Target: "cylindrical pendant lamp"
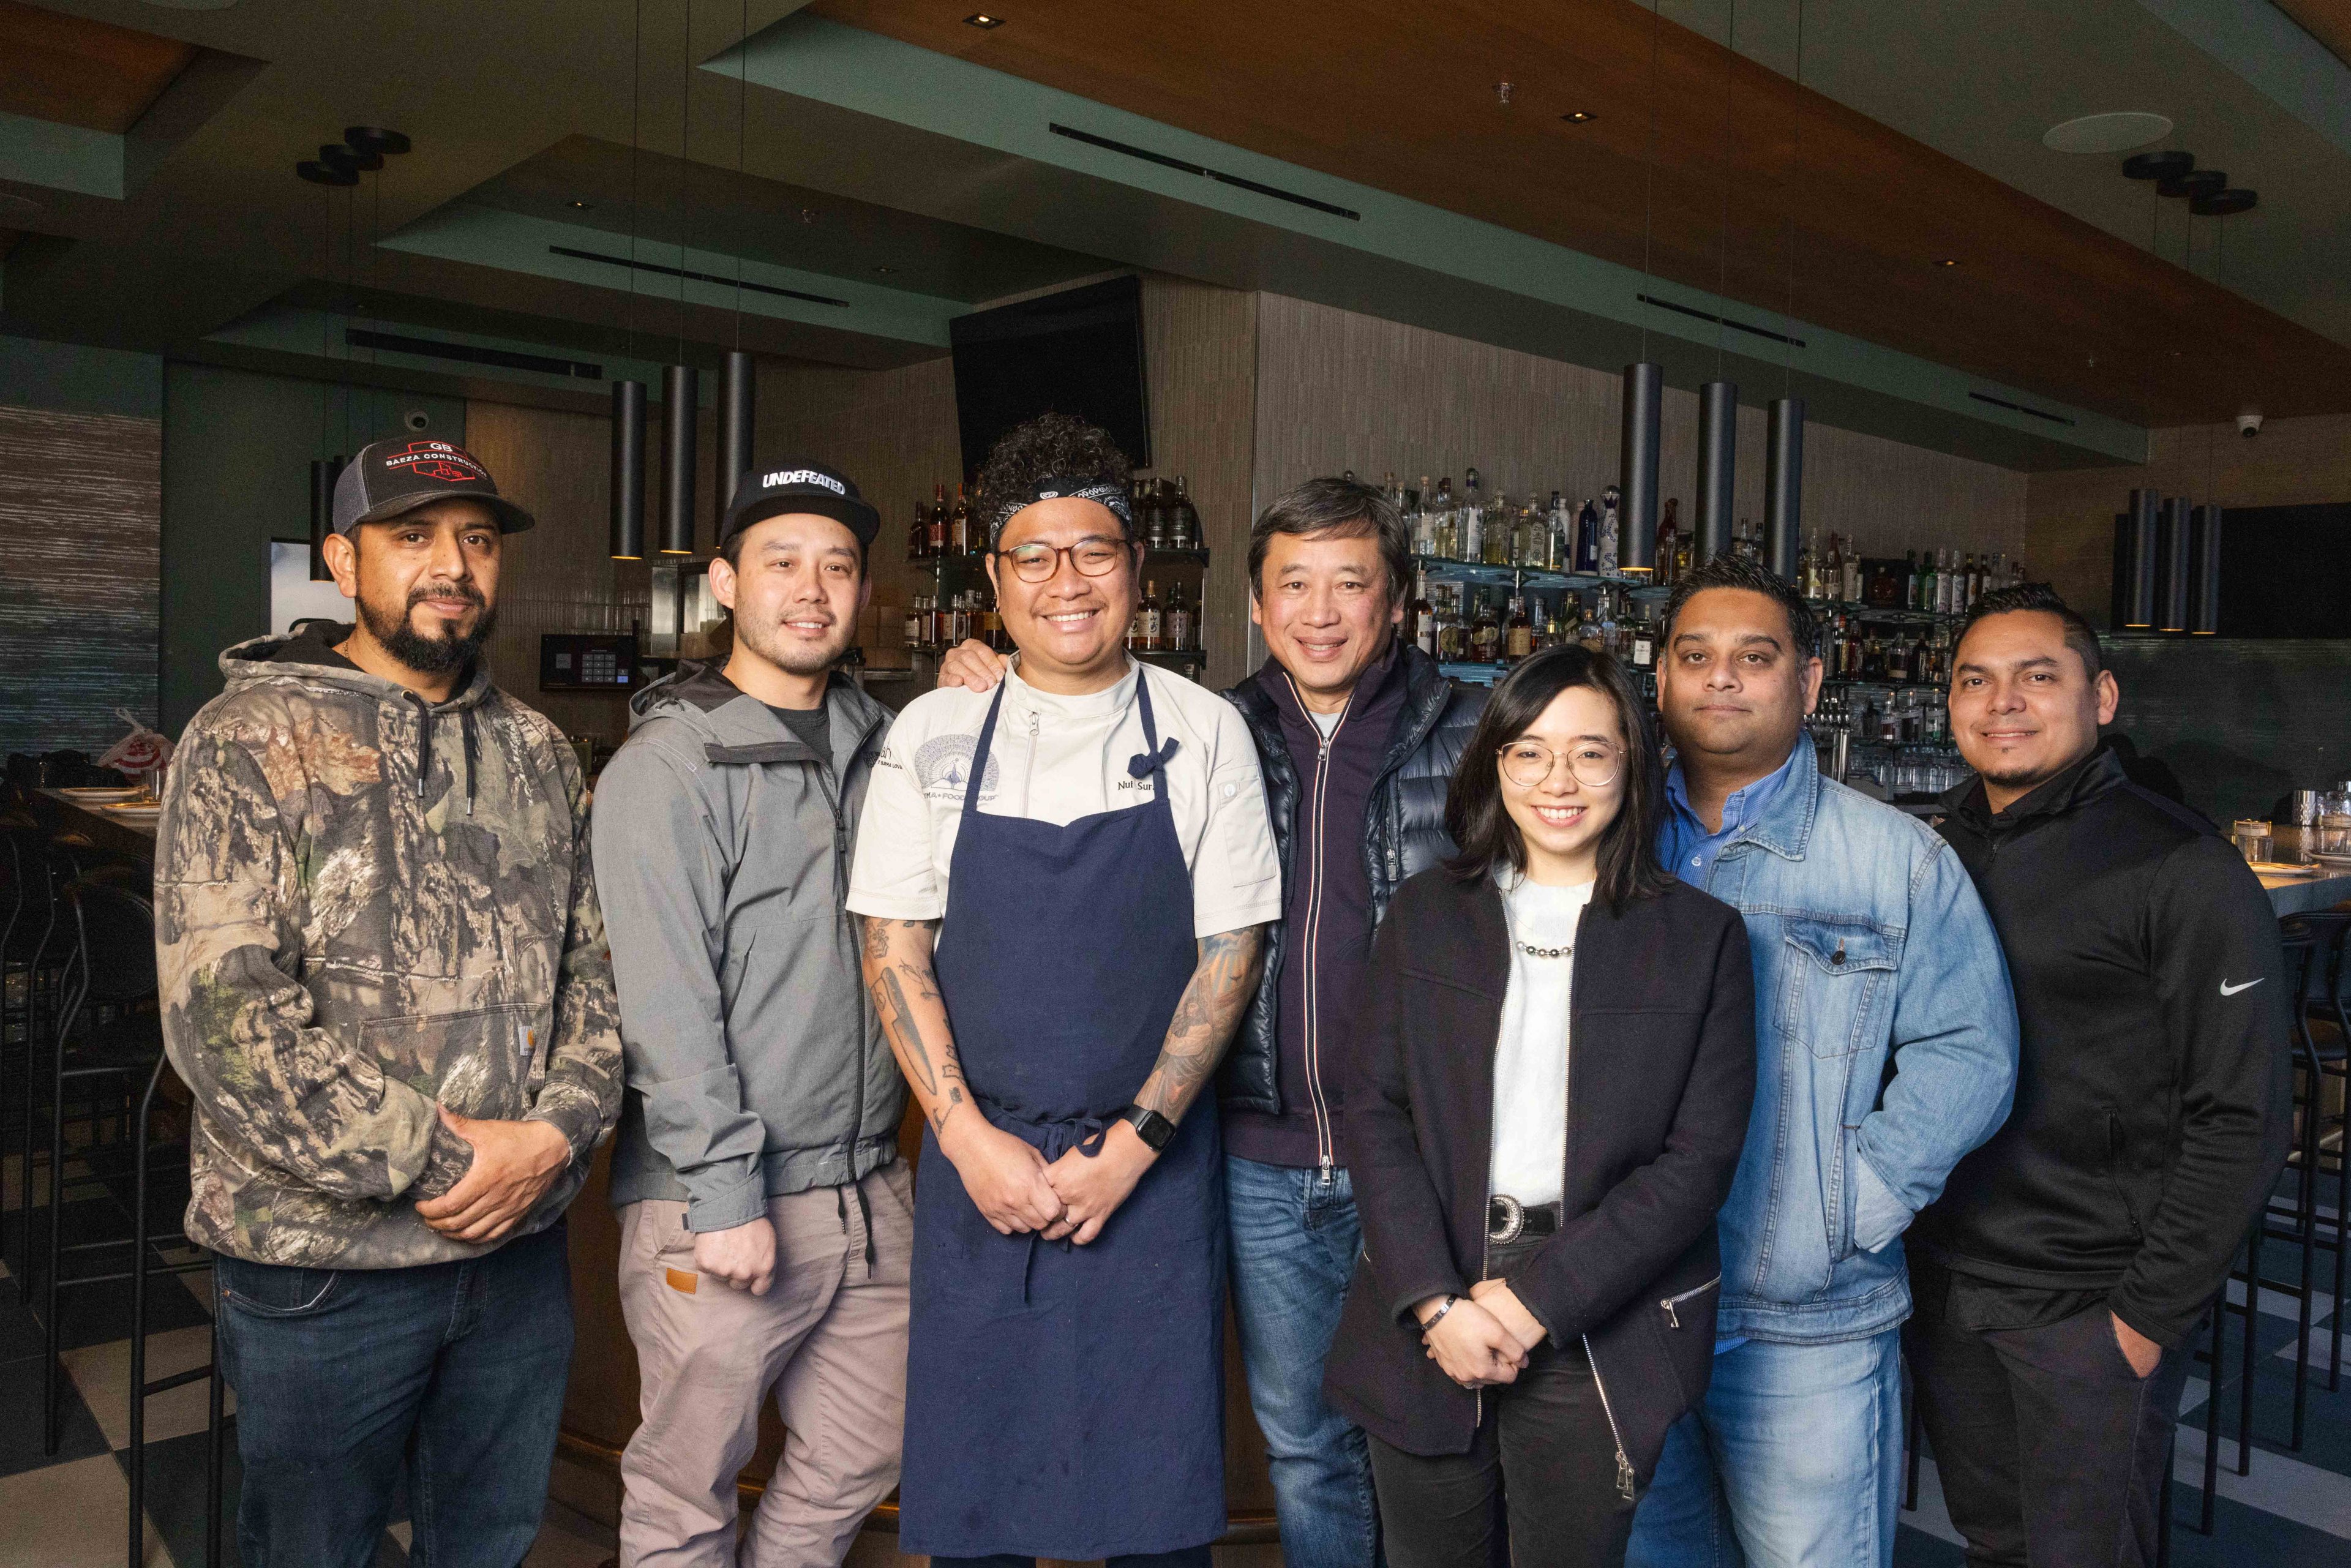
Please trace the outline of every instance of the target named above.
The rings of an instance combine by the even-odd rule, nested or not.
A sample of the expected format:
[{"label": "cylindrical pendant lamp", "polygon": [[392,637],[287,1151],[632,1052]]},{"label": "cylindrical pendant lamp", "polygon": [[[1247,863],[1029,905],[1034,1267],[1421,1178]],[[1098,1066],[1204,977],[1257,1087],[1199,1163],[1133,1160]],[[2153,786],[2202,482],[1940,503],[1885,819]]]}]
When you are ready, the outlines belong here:
[{"label": "cylindrical pendant lamp", "polygon": [[1769,438],[1766,466],[1765,520],[1765,561],[1771,570],[1784,580],[1793,581],[1797,575],[1802,523],[1801,502],[1806,405],[1802,398],[1790,396],[1772,401],[1769,407]]},{"label": "cylindrical pendant lamp", "polygon": [[2186,632],[2188,623],[2189,565],[2189,503],[2184,497],[2167,497],[2161,509],[2156,555],[2158,594],[2156,630],[2168,632]]},{"label": "cylindrical pendant lamp", "polygon": [[2121,559],[2120,619],[2125,629],[2138,630],[2152,628],[2156,616],[2156,558],[2159,498],[2152,489],[2135,489],[2130,494],[2130,507],[2123,518],[2119,543]]},{"label": "cylindrical pendant lamp", "polygon": [[752,466],[755,390],[755,362],[751,354],[736,350],[726,354],[721,383],[717,434],[718,460],[715,479],[715,512],[721,530],[737,486],[743,473]]},{"label": "cylindrical pendant lamp", "polygon": [[1658,516],[1658,480],[1663,370],[1658,362],[1642,361],[1626,365],[1623,373],[1620,459],[1619,566],[1627,572],[1654,571]]},{"label": "cylindrical pendant lamp", "polygon": [[309,465],[309,495],[310,526],[309,580],[315,582],[333,580],[324,560],[323,543],[331,528],[333,490],[338,476],[329,460],[314,459]]},{"label": "cylindrical pendant lamp", "polygon": [[1700,560],[1709,560],[1730,551],[1733,538],[1736,433],[1738,400],[1736,385],[1724,380],[1706,382],[1700,387],[1699,460],[1696,529],[1697,554]]},{"label": "cylindrical pendant lamp", "polygon": [[639,381],[624,380],[613,382],[611,410],[610,554],[613,559],[640,560],[645,553],[644,498],[645,478],[646,385]]},{"label": "cylindrical pendant lamp", "polygon": [[660,552],[665,555],[691,555],[694,550],[698,408],[698,378],[695,367],[674,364],[664,368],[664,426]]},{"label": "cylindrical pendant lamp", "polygon": [[2223,507],[2210,504],[2195,507],[2190,514],[2189,555],[2189,606],[2188,623],[2191,635],[2217,635]]}]

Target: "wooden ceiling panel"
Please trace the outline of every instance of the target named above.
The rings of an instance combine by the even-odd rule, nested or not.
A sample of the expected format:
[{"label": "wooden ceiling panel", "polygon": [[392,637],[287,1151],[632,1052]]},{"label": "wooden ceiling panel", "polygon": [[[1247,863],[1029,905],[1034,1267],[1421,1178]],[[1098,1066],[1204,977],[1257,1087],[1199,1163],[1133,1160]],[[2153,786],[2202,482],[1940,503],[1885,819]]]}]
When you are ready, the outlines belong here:
[{"label": "wooden ceiling panel", "polygon": [[62,14],[10,0],[0,0],[0,110],[118,135],[127,131],[195,57],[194,45]]},{"label": "wooden ceiling panel", "polygon": [[[1486,221],[1745,303],[1766,327],[1779,312],[2138,423],[2176,424],[2230,417],[2250,401],[2273,415],[2351,410],[2351,350],[2017,190],[1625,0],[1561,0],[1541,6],[1468,0],[1439,9],[1409,0],[1305,0],[1238,9],[1225,0],[1156,0],[1150,5],[1027,0],[1003,26],[981,31],[939,0],[815,0],[816,13],[1270,155]],[[2351,0],[2298,0],[2304,9],[2351,8]]]},{"label": "wooden ceiling panel", "polygon": [[2351,0],[2274,0],[2279,8],[2347,64],[2351,64]]}]

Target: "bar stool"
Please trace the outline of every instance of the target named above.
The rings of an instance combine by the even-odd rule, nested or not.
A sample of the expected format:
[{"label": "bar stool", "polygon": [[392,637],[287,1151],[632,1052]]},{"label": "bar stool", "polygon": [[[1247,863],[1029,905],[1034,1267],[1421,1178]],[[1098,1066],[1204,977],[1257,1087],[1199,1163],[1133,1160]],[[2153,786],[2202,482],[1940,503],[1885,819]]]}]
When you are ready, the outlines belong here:
[{"label": "bar stool", "polygon": [[[152,1381],[145,1378],[148,1283],[152,1274],[191,1273],[212,1266],[208,1254],[189,1261],[158,1264],[152,1261],[157,1247],[150,1233],[151,1191],[150,1131],[156,1092],[172,1069],[160,1055],[139,1102],[131,1268],[133,1318],[131,1349],[128,1469],[129,1562],[134,1568],[143,1561],[146,1402],[148,1398],[204,1378],[208,1384],[204,1564],[215,1568],[222,1563],[225,1383],[216,1318],[206,1364]],[[183,1226],[177,1233],[183,1244],[190,1246]]]},{"label": "bar stool", "polygon": [[[79,880],[62,889],[74,950],[58,1020],[50,1082],[48,1159],[52,1174],[39,1312],[44,1335],[44,1453],[55,1454],[59,1438],[62,1381],[60,1295],[67,1291],[132,1279],[132,1270],[64,1276],[68,1256],[96,1253],[130,1244],[134,1254],[140,1249],[135,1233],[65,1241],[67,1098],[77,1088],[86,1091],[92,1130],[97,1124],[98,1093],[110,1085],[127,1103],[129,1088],[150,1078],[163,1052],[159,1014],[151,1009],[157,993],[152,909],[147,899],[110,880]],[[92,1145],[86,1153],[94,1177],[126,1173],[142,1179],[152,1152],[141,1146],[129,1150],[132,1172],[110,1172],[101,1150]]]},{"label": "bar stool", "polygon": [[24,911],[11,942],[10,962],[22,979],[21,994],[9,1006],[5,1020],[21,1041],[26,1069],[17,1224],[20,1255],[14,1264],[19,1301],[28,1301],[36,1280],[33,1220],[36,1160],[40,1152],[37,1134],[43,1071],[56,1045],[52,1021],[57,1017],[76,952],[66,922],[62,888],[78,875],[79,862],[71,847],[57,844],[44,831],[11,829],[5,831],[12,862],[23,891]]},{"label": "bar stool", "polygon": [[[2298,1451],[2304,1444],[2316,1255],[2323,1248],[2335,1253],[2333,1291],[2338,1318],[2344,1293],[2342,1265],[2346,1200],[2351,1200],[2351,1171],[2342,1148],[2345,1116],[2324,1106],[2326,1081],[2345,1079],[2344,1032],[2333,1018],[2351,915],[2329,912],[2287,915],[2279,922],[2292,1003],[2288,1041],[2297,1079],[2294,1099],[2298,1123],[2290,1165],[2296,1176],[2292,1205],[2281,1215],[2274,1193],[2264,1211],[2267,1234],[2300,1249],[2291,1448]],[[2319,1214],[2318,1189],[2329,1123],[2333,1124],[2336,1170],[2335,1214],[2331,1221]],[[2330,1328],[2333,1343],[2328,1387],[2340,1387],[2340,1322]]]},{"label": "bar stool", "polygon": [[[2295,1022],[2297,1050],[2306,1051],[2303,1066],[2321,1090],[2329,1078],[2344,1085],[2351,1099],[2351,910],[2337,910],[2294,917],[2313,926],[2320,942],[2299,995]],[[2351,1198],[2351,1160],[2346,1160],[2345,1107],[2328,1113],[2323,1092],[2318,1095],[2321,1160],[2329,1153],[2327,1124],[2333,1124],[2332,1150],[2336,1167],[2335,1210],[2331,1228],[2322,1223],[2318,1244],[2334,1251],[2327,1391],[2339,1392],[2342,1368],[2343,1316],[2346,1301],[2344,1237]]]}]

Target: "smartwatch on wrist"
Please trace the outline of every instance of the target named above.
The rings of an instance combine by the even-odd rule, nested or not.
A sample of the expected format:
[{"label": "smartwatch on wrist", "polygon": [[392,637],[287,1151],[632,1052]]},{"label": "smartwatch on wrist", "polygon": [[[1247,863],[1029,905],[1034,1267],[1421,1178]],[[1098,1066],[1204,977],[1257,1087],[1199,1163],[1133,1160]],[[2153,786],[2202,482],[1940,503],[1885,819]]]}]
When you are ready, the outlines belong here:
[{"label": "smartwatch on wrist", "polygon": [[1176,1124],[1159,1113],[1131,1104],[1121,1114],[1120,1119],[1131,1125],[1144,1144],[1155,1153],[1163,1152],[1176,1132]]}]

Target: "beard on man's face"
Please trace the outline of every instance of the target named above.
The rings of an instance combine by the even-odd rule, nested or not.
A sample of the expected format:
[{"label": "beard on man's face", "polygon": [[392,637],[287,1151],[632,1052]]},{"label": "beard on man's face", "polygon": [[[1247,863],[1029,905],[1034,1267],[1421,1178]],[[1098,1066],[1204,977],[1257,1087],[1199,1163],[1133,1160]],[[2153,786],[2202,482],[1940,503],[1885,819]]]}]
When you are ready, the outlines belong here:
[{"label": "beard on man's face", "polygon": [[834,623],[832,634],[817,646],[785,638],[778,624],[759,624],[738,612],[732,615],[734,637],[760,658],[789,674],[805,676],[822,673],[839,662],[855,638],[855,621]]},{"label": "beard on man's face", "polygon": [[[496,628],[496,610],[471,583],[427,584],[413,589],[397,612],[382,611],[363,598],[356,601],[361,618],[371,636],[401,664],[422,674],[440,674],[465,668],[473,662]],[[414,631],[413,618],[414,605],[428,598],[456,598],[475,605],[479,612],[470,631],[461,633],[451,629],[434,636]]]}]

